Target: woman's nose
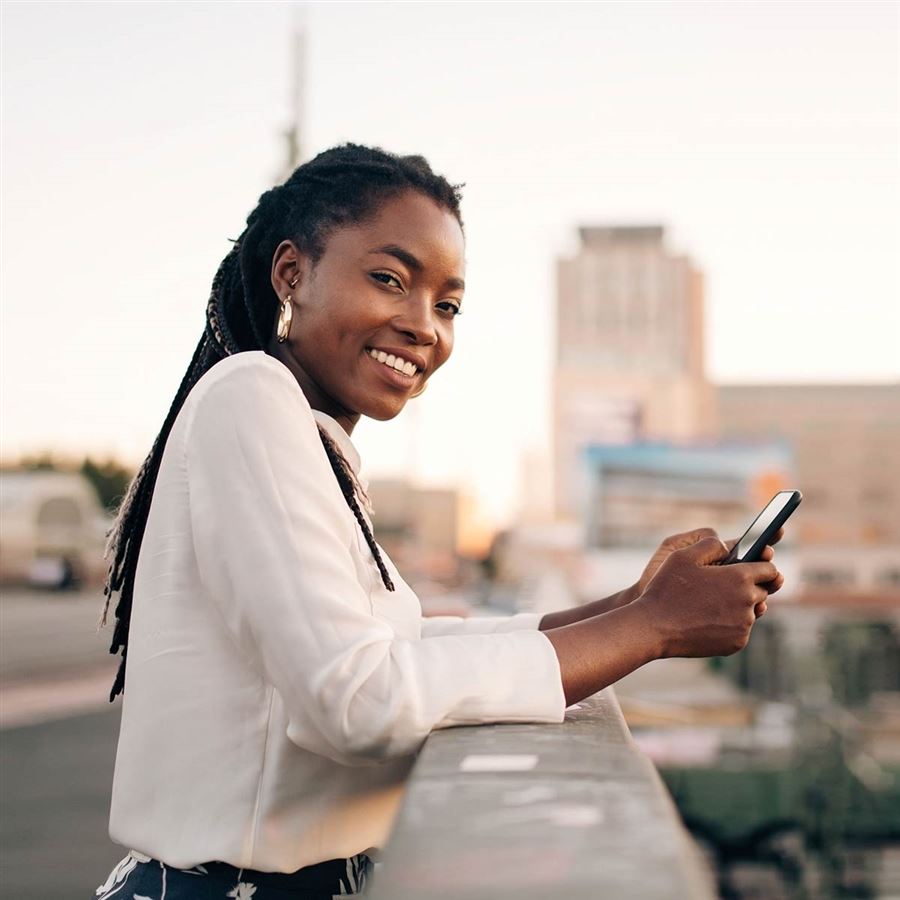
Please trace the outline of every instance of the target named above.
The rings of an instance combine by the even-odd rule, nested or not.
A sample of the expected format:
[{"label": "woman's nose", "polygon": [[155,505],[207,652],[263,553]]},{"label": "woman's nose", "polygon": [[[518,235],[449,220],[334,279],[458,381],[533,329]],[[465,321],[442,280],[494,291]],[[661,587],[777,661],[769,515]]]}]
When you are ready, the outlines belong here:
[{"label": "woman's nose", "polygon": [[423,298],[410,298],[401,313],[394,320],[395,327],[407,334],[418,344],[429,345],[437,343],[437,331],[435,323],[435,314],[432,308],[431,301]]}]

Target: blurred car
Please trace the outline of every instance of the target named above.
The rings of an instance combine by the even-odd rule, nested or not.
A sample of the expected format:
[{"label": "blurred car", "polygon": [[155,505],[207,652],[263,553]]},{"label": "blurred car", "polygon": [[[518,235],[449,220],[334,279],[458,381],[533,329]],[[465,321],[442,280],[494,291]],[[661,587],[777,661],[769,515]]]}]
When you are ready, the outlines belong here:
[{"label": "blurred car", "polygon": [[111,524],[110,518],[104,511],[90,482],[78,473],[50,471],[9,471],[0,473],[0,582],[26,584],[46,588],[63,589],[101,580],[107,569],[103,556],[106,534]]}]

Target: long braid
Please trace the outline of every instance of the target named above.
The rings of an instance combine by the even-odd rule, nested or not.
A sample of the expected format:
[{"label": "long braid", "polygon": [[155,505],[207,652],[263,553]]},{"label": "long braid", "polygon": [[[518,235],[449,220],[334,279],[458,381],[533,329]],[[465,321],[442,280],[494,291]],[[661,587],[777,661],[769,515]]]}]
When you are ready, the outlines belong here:
[{"label": "long braid", "polygon": [[134,583],[140,548],[146,526],[150,503],[162,456],[162,451],[176,417],[190,389],[199,377],[197,364],[208,346],[205,332],[197,347],[161,429],[145,462],[130,486],[108,546],[114,553],[104,591],[105,599],[101,623],[105,622],[113,591],[119,591],[119,599],[115,610],[116,620],[110,651],[113,655],[122,650],[122,659],[110,695],[110,702],[123,690]]},{"label": "long braid", "polygon": [[207,318],[207,333],[221,358],[238,352],[238,347],[227,323],[227,317],[221,307],[221,289],[223,281],[231,269],[235,268],[235,258],[239,252],[239,244],[235,243],[234,247],[229,255],[223,261],[214,278],[206,312]]},{"label": "long braid", "polygon": [[262,315],[263,310],[257,310],[257,305],[253,302],[257,294],[254,288],[254,280],[259,277],[254,261],[253,249],[255,245],[253,238],[260,229],[259,222],[248,227],[246,241],[241,250],[241,266],[234,271],[234,291],[243,298],[247,318],[254,343],[261,348],[265,346],[271,333],[261,320],[271,318]]},{"label": "long braid", "polygon": [[323,429],[319,426],[319,435],[342,491],[347,502],[353,512],[371,550],[385,586],[390,591],[394,591],[395,587],[391,579],[367,522],[357,502],[358,483],[353,475],[351,468],[335,443]]},{"label": "long braid", "polygon": [[[238,352],[265,350],[274,331],[278,299],[272,288],[269,271],[275,248],[283,239],[291,239],[316,264],[324,252],[325,243],[333,229],[365,221],[382,202],[407,190],[418,191],[453,213],[462,227],[459,187],[436,175],[421,156],[397,156],[375,148],[347,144],[327,150],[297,169],[285,183],[264,193],[247,219],[247,226],[215,272],[207,305],[204,331],[158,435],[144,463],[130,485],[108,539],[106,556],[113,556],[104,590],[105,600],[100,625],[105,623],[113,592],[119,593],[110,653],[123,655],[110,695],[110,702],[124,690],[128,641],[136,569],[157,476],[167,439],[190,390],[215,363]],[[387,590],[395,588],[357,498],[368,500],[352,469],[334,441],[320,428],[320,439],[346,501],[365,536]]]}]

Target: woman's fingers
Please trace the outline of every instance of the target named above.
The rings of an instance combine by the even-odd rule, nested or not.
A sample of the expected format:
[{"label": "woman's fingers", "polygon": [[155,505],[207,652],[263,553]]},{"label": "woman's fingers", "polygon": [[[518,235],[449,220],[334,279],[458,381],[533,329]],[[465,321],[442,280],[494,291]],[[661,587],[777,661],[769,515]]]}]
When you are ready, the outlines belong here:
[{"label": "woman's fingers", "polygon": [[739,563],[734,565],[742,567],[746,577],[755,584],[762,585],[777,579],[780,574],[774,563],[770,561],[759,561],[750,563]]},{"label": "woman's fingers", "polygon": [[[779,571],[775,578],[763,585],[770,594],[777,592],[784,585],[784,577]],[[765,562],[771,562],[774,557],[775,552],[772,546],[766,546],[761,554],[760,561]]]},{"label": "woman's fingers", "polygon": [[[784,584],[784,575],[779,571],[776,577],[763,585],[770,595],[776,592],[782,588]],[[772,546],[768,545],[763,550],[761,556],[761,561],[770,562],[774,558],[775,552]],[[781,529],[778,534],[773,538],[773,542],[779,540],[783,533]]]},{"label": "woman's fingers", "polygon": [[776,592],[782,588],[784,584],[784,576],[780,572],[777,577],[764,585],[767,591],[770,595]]}]

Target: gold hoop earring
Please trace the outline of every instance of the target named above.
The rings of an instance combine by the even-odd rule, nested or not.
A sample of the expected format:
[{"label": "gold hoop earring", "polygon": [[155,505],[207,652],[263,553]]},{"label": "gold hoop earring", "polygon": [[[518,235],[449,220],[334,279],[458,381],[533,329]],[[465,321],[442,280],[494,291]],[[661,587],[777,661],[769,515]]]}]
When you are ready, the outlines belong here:
[{"label": "gold hoop earring", "polygon": [[292,309],[291,296],[287,295],[281,304],[278,318],[276,331],[277,341],[283,344],[287,339],[289,335],[292,319]]},{"label": "gold hoop earring", "polygon": [[420,396],[424,393],[427,388],[428,384],[429,383],[425,382],[420,390],[410,396],[410,400],[416,398]]}]

